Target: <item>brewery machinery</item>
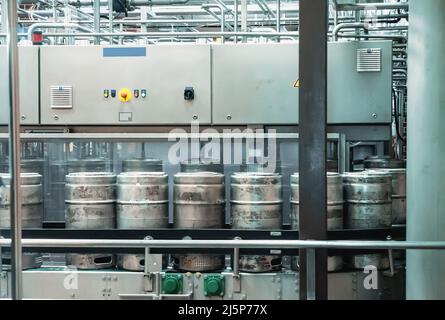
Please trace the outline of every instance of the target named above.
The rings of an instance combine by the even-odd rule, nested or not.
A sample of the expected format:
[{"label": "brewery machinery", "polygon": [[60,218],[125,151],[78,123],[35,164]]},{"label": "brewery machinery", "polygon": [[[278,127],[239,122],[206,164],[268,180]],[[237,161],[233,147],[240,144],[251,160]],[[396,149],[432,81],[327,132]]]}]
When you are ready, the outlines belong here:
[{"label": "brewery machinery", "polygon": [[[21,39],[46,31],[45,40],[37,46],[25,41],[18,48],[20,69],[20,97],[21,105],[23,185],[39,185],[38,201],[31,204],[39,207],[39,225],[23,225],[23,237],[34,239],[171,240],[201,240],[210,242],[209,248],[93,247],[70,246],[25,248],[23,253],[36,259],[23,260],[23,294],[25,298],[74,299],[205,299],[214,300],[299,299],[301,262],[298,249],[250,249],[211,247],[212,240],[297,240],[302,231],[299,225],[299,147],[300,135],[299,98],[302,83],[299,77],[301,44],[293,32],[283,32],[283,36],[231,34],[222,14],[221,35],[211,30],[205,41],[190,41],[190,35],[174,32],[177,41],[165,43],[157,30],[149,33],[145,24],[146,39],[117,30],[119,18],[110,19],[109,34],[91,34],[87,21],[75,32],[69,23],[59,25],[29,24],[27,33],[18,34]],[[394,160],[394,64],[399,61],[395,54],[405,44],[404,36],[389,38],[334,30],[338,22],[330,30],[332,38],[327,47],[327,206],[328,240],[404,240],[406,219],[405,162]],[[403,252],[388,250],[347,250],[333,249],[328,252],[328,298],[333,299],[400,299],[404,297],[405,269]],[[8,179],[8,86],[0,86],[0,167],[5,174],[0,173],[0,237],[9,238],[11,233],[6,224]],[[2,276],[0,280],[0,297],[10,297],[13,285],[7,248],[2,248]],[[0,83],[7,83],[7,47],[0,44]],[[378,288],[370,290],[363,285],[367,280],[365,269],[370,266],[376,267]],[[71,13],[96,15],[79,2],[67,5]],[[282,9],[289,13],[278,25],[292,27],[293,8],[285,4]],[[337,18],[349,24],[354,18],[338,7]],[[24,168],[32,160],[40,166],[29,170]],[[352,37],[351,41],[337,41],[333,32],[340,37]],[[248,26],[253,26],[255,18],[249,15]],[[103,19],[95,29],[105,29]],[[267,0],[265,9],[275,8]],[[124,19],[120,23],[135,23]],[[397,92],[398,103],[403,104]]]}]

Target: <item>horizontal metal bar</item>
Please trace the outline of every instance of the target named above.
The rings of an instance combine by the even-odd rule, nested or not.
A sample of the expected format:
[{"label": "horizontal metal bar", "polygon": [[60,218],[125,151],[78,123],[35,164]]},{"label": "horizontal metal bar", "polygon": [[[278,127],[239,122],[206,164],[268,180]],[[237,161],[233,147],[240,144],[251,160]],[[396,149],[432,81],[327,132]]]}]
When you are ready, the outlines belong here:
[{"label": "horizontal metal bar", "polygon": [[[252,249],[258,248],[275,249],[326,249],[390,249],[441,250],[445,250],[445,241],[338,241],[289,240],[113,240],[99,239],[95,240],[83,239],[22,239],[22,247],[27,248],[39,247],[46,248],[63,248],[67,247],[86,248],[186,248],[215,248],[224,249],[229,248]],[[0,246],[7,247],[11,245],[11,239],[0,239]]]},{"label": "horizontal metal bar", "polygon": [[[294,240],[299,239],[299,232],[295,230],[284,229],[282,230],[257,230],[223,229],[178,229],[174,228],[160,229],[89,229],[81,230],[54,228],[52,229],[23,229],[22,233],[25,238],[36,239],[40,238],[51,239],[143,239],[147,236],[160,240],[178,240],[187,237],[197,240],[231,240],[237,237],[246,240]],[[328,240],[358,240],[362,239],[373,240],[385,240],[389,238],[396,240],[405,240],[406,228],[403,226],[390,228],[359,230],[346,230],[328,231]],[[0,229],[0,236],[6,238],[10,238],[10,229]]]},{"label": "horizontal metal bar", "polygon": [[[104,140],[127,141],[146,140],[163,140],[185,138],[185,139],[196,138],[206,139],[213,138],[230,138],[234,139],[253,138],[261,139],[262,138],[271,138],[272,136],[277,139],[298,139],[299,135],[296,133],[278,133],[266,132],[262,133],[253,131],[254,132],[236,133],[237,132],[230,133],[226,132],[220,133],[201,133],[197,134],[193,133],[125,133],[106,133],[102,134],[90,133],[22,133],[19,139],[26,140],[43,140],[47,141],[52,140]],[[328,140],[338,140],[341,135],[334,133],[328,135]],[[0,139],[8,139],[9,135],[8,133],[0,133]]]},{"label": "horizontal metal bar", "polygon": [[299,32],[116,32],[112,33],[108,32],[100,33],[65,33],[44,33],[44,36],[51,37],[55,36],[60,37],[108,37],[112,36],[119,37],[133,37],[156,38],[169,38],[173,37],[184,38],[203,38],[226,37],[233,37],[237,36],[250,37],[299,37]]},{"label": "horizontal metal bar", "polygon": [[[247,240],[261,240],[276,239],[285,240],[298,239],[298,231],[288,230],[249,230],[227,229],[178,229],[171,228],[167,229],[95,229],[85,230],[63,229],[24,229],[22,232],[25,238],[35,239],[39,238],[52,239],[143,239],[148,236],[160,240],[179,240],[188,237],[197,240],[231,240],[237,237]],[[6,238],[10,238],[10,229],[1,229],[0,236]]]}]

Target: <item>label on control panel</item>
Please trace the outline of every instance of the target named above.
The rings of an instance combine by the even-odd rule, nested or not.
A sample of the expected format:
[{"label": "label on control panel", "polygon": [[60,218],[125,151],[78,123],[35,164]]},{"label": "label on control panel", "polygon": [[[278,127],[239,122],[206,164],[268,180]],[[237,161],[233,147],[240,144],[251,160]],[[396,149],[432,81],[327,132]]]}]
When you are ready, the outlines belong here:
[{"label": "label on control panel", "polygon": [[119,122],[132,122],[132,112],[119,112]]}]

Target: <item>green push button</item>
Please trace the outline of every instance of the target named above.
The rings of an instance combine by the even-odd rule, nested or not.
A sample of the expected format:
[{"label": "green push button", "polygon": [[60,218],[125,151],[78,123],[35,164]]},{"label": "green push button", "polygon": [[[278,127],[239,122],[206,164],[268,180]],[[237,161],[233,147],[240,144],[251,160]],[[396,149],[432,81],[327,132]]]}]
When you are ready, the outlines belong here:
[{"label": "green push button", "polygon": [[165,294],[177,294],[182,293],[182,275],[180,274],[167,274],[163,276],[162,281],[162,293]]},{"label": "green push button", "polygon": [[225,287],[225,280],[224,276],[220,275],[206,275],[204,278],[204,294],[207,296],[222,296],[224,295]]},{"label": "green push button", "polygon": [[215,295],[219,293],[220,291],[220,285],[219,281],[215,279],[212,279],[207,282],[207,291],[209,295]]}]

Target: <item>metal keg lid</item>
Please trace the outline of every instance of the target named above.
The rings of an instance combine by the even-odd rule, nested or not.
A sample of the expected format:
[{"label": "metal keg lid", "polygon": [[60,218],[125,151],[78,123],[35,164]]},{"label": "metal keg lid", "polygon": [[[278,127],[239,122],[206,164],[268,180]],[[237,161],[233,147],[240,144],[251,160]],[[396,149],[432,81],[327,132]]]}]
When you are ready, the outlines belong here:
[{"label": "metal keg lid", "polygon": [[[25,172],[21,173],[21,184],[24,185],[37,185],[41,184],[42,178],[41,174],[35,173],[23,173]],[[11,175],[8,173],[0,173],[0,179],[4,185],[8,185],[9,186],[11,182]]]},{"label": "metal keg lid", "polygon": [[153,158],[137,158],[133,159],[127,159],[122,161],[122,171],[125,172],[162,172],[163,170],[163,164],[162,160]]},{"label": "metal keg lid", "polygon": [[[240,171],[243,172],[261,172],[270,173],[270,171],[267,171],[269,166],[269,163],[265,164],[253,163],[249,163],[243,162],[240,167]],[[282,170],[282,164],[280,160],[276,160],[278,161],[275,161],[275,168],[274,173],[278,173],[281,174]]]},{"label": "metal keg lid", "polygon": [[106,159],[100,158],[80,158],[78,159],[70,159],[68,160],[68,164],[74,164],[72,165],[81,164],[88,164],[95,163],[104,164],[108,161]]},{"label": "metal keg lid", "polygon": [[406,168],[406,161],[393,159],[389,156],[369,156],[371,157],[367,157],[364,161],[364,165],[365,169],[371,169],[394,168]]},{"label": "metal keg lid", "polygon": [[231,177],[231,182],[238,184],[281,184],[282,180],[282,176],[280,174],[276,173],[251,172],[241,172],[239,173],[234,173]]},{"label": "metal keg lid", "polygon": [[117,180],[118,184],[167,184],[168,180],[168,175],[163,172],[123,172],[117,176]]},{"label": "metal keg lid", "polygon": [[[327,183],[330,184],[341,183],[342,181],[342,175],[338,173],[332,172],[327,172]],[[291,184],[299,184],[299,173],[297,172],[291,176]]]},{"label": "metal keg lid", "polygon": [[224,184],[224,175],[220,173],[212,172],[179,172],[174,177],[174,183],[181,184]]},{"label": "metal keg lid", "polygon": [[[41,158],[35,158],[31,159],[22,159],[21,162],[21,172],[26,173],[34,173],[43,174],[44,168],[45,160]],[[5,171],[7,174],[9,170],[9,162],[8,157],[3,157],[5,158],[0,157],[0,172]]]},{"label": "metal keg lid", "polygon": [[116,184],[116,175],[110,172],[74,172],[76,173],[71,173],[66,176],[66,182],[73,184],[94,184],[98,185],[111,184]]},{"label": "metal keg lid", "polygon": [[218,163],[214,163],[213,164],[212,159],[190,159],[192,160],[182,161],[180,164],[181,172],[213,172],[220,173],[224,172],[222,164]]},{"label": "metal keg lid", "polygon": [[400,168],[390,168],[388,169],[366,169],[366,172],[376,172],[385,173],[393,175],[406,175],[406,169]]},{"label": "metal keg lid", "polygon": [[390,174],[386,172],[382,171],[365,171],[361,172],[352,172],[343,174],[343,181],[346,183],[391,183],[392,178]]},{"label": "metal keg lid", "polygon": [[68,160],[67,165],[68,163],[68,172],[72,173],[81,172],[97,172],[101,170],[106,170],[107,164],[110,164],[110,161],[105,160],[101,158],[88,158],[84,159],[74,159]]}]

